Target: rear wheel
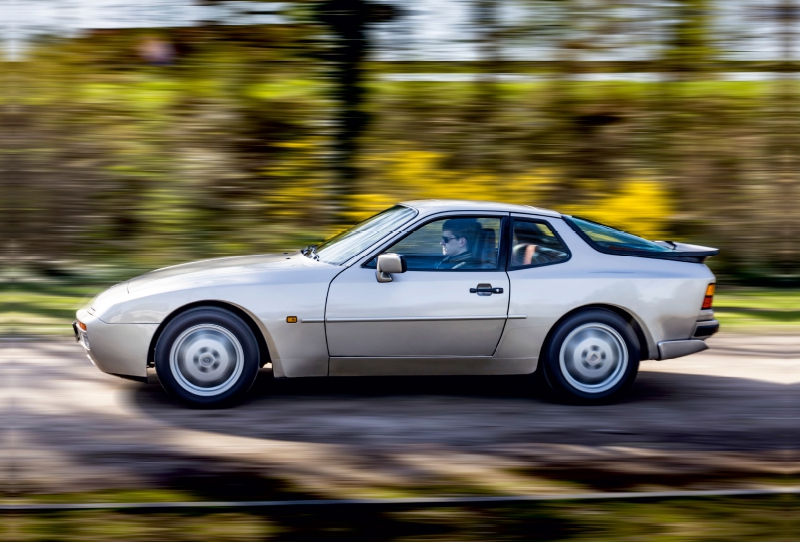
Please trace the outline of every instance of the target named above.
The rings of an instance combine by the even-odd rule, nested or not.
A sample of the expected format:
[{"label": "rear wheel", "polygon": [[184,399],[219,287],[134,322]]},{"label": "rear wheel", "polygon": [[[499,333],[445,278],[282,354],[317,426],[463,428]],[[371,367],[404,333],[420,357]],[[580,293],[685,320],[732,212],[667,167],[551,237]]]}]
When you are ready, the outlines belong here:
[{"label": "rear wheel", "polygon": [[167,392],[180,401],[191,406],[200,407],[222,406],[241,399],[254,382],[258,371],[259,361],[258,344],[250,328],[240,317],[229,311],[218,307],[198,307],[180,314],[167,325],[157,343],[155,354],[155,365],[160,381]]},{"label": "rear wheel", "polygon": [[618,315],[610,311],[599,309],[594,309],[576,313],[558,325],[547,345],[544,354],[544,374],[550,386],[562,397],[587,403],[611,401],[624,392],[634,381],[638,371],[640,355],[638,339],[630,325]]}]

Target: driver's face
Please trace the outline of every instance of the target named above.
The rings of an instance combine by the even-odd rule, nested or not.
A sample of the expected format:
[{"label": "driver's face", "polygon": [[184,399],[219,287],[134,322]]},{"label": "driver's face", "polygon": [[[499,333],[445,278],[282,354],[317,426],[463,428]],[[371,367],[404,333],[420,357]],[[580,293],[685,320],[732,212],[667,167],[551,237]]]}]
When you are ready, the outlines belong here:
[{"label": "driver's face", "polygon": [[440,242],[444,256],[454,256],[462,253],[466,251],[466,238],[454,236],[452,231],[448,230],[442,230],[442,238]]}]

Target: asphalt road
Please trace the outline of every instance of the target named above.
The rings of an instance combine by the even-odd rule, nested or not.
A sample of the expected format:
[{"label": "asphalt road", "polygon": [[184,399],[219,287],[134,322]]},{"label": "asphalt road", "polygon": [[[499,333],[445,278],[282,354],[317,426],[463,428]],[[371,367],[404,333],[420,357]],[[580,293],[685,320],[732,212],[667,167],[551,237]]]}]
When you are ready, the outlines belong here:
[{"label": "asphalt road", "polygon": [[265,369],[244,404],[227,410],[199,411],[186,409],[169,400],[152,374],[149,384],[137,384],[98,372],[74,342],[47,340],[4,341],[0,350],[0,486],[5,497],[88,492],[88,499],[102,491],[165,490],[179,498],[339,498],[490,494],[557,493],[576,491],[738,488],[797,482],[800,465],[800,337],[731,335],[711,339],[712,350],[682,359],[644,362],[632,392],[619,404],[595,407],[560,404],[544,389],[531,389],[527,379],[506,377],[363,379],[275,381]]}]

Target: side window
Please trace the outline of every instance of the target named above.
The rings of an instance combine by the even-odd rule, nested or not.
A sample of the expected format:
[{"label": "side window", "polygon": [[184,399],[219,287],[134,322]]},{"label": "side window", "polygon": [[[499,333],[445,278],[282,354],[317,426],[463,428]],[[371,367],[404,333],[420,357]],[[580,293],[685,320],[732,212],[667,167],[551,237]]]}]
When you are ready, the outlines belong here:
[{"label": "side window", "polygon": [[515,219],[513,225],[513,237],[510,269],[544,265],[566,261],[570,256],[569,250],[549,226],[543,222]]},{"label": "side window", "polygon": [[[502,218],[497,217],[450,217],[425,224],[389,248],[384,252],[400,254],[405,257],[408,270],[491,270],[498,268]],[[372,259],[366,267],[374,267],[377,259]]]}]

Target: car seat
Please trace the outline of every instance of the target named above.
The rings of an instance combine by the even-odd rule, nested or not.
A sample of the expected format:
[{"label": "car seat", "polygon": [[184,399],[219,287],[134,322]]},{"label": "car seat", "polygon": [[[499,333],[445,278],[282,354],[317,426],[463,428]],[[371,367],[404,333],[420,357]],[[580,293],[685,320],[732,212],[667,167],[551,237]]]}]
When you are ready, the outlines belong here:
[{"label": "car seat", "polygon": [[496,241],[496,234],[494,230],[483,228],[480,233],[476,249],[474,252],[479,261],[480,268],[496,268],[498,256],[497,258],[498,249]]}]

